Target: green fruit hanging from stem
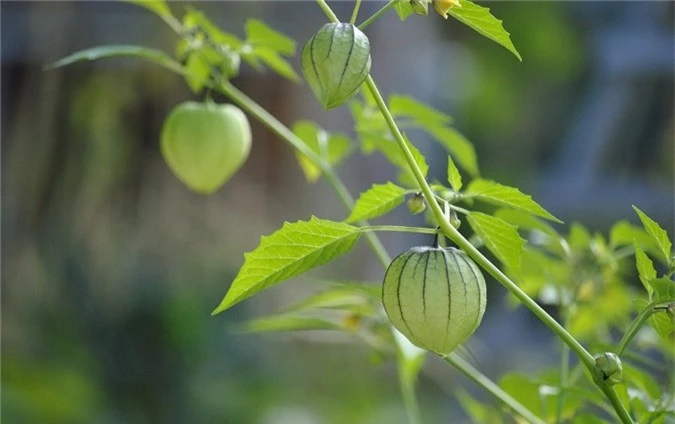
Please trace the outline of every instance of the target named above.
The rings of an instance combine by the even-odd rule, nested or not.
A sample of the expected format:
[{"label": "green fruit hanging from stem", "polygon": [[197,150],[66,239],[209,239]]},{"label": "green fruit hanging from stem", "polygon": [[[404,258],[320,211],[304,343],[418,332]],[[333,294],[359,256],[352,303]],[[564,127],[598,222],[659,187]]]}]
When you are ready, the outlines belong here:
[{"label": "green fruit hanging from stem", "polygon": [[477,265],[463,251],[453,248],[441,248],[437,244],[433,247],[414,247],[395,258],[389,266],[384,277],[382,298],[386,313],[393,325],[415,345],[443,356],[447,355],[468,338],[478,327],[484,314],[486,303],[486,289],[484,279]]},{"label": "green fruit hanging from stem", "polygon": [[234,105],[218,105],[210,101],[205,103],[185,102],[174,108],[164,123],[161,138],[161,151],[169,167],[176,176],[181,181],[191,190],[203,194],[211,194],[228,181],[241,167],[248,157],[251,145],[251,129],[245,114]]}]

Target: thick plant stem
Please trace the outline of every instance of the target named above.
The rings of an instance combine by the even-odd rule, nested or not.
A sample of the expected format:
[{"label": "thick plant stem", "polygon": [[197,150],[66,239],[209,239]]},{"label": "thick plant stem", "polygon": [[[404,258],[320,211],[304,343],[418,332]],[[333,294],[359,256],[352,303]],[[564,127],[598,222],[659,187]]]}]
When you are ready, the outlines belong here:
[{"label": "thick plant stem", "polygon": [[457,354],[453,353],[442,358],[450,364],[472,381],[485,388],[489,387],[490,392],[506,406],[531,423],[538,424],[544,424],[544,422],[489,379],[474,368]]},{"label": "thick plant stem", "polygon": [[[498,281],[529,309],[561,339],[578,357],[592,375],[595,364],[593,356],[562,326],[545,311],[496,266],[490,261],[452,226],[445,218],[443,211],[435,198],[431,189],[425,179],[393,118],[372,77],[368,76],[366,80],[366,84],[375,100],[403,154],[421,190],[427,199],[432,212],[443,233],[478,264]],[[629,416],[625,413],[625,409],[621,412],[614,400],[610,399],[617,413],[624,423],[633,423]],[[607,396],[606,388],[600,387]],[[628,416],[628,421],[623,419]],[[616,399],[620,408],[620,402]]]},{"label": "thick plant stem", "polygon": [[356,0],[355,5],[353,10],[352,15],[350,19],[350,24],[355,24],[356,18],[357,18],[361,3],[361,0]]},{"label": "thick plant stem", "polygon": [[615,391],[612,387],[608,386],[601,385],[600,388],[608,399],[609,399],[615,411],[621,420],[625,424],[634,424],[632,419],[622,404],[617,395]]}]

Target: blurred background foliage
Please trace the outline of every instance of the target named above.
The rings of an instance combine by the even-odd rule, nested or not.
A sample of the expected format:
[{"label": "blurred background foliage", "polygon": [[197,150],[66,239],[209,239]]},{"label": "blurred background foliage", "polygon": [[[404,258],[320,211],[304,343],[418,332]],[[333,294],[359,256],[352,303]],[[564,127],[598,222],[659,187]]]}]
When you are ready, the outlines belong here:
[{"label": "blurred background foliage", "polygon": [[[340,220],[347,215],[323,181],[308,186],[291,150],[255,121],[252,156],[239,174],[211,198],[192,194],[170,173],[159,152],[159,132],[164,118],[179,101],[195,98],[179,77],[132,59],[107,60],[46,72],[41,67],[78,49],[104,44],[142,44],[174,52],[175,35],[146,10],[118,2],[2,2],[2,413],[6,422],[97,423],[217,422],[238,423],[405,423],[393,364],[380,361],[352,339],[317,333],[245,336],[232,333],[235,323],[279,310],[313,289],[314,283],[303,278],[264,293],[223,315],[210,317],[248,251],[286,220],[306,219],[310,214]],[[615,219],[637,221],[629,204],[637,204],[673,234],[673,3],[664,2],[493,2],[490,7],[504,22],[525,61],[519,63],[507,52],[452,20],[415,16],[400,24],[393,11],[367,30],[373,46],[373,74],[386,92],[409,94],[453,115],[457,127],[476,145],[483,176],[524,189],[565,222],[581,221],[593,231],[607,231]],[[557,363],[554,338],[529,312],[507,308],[503,290],[492,282],[487,317],[469,344],[477,367],[495,379],[509,371],[533,371]],[[321,111],[306,85],[297,85],[270,74],[260,75],[245,67],[235,84],[290,126],[296,120],[311,118],[328,130],[354,134],[347,107],[329,113]],[[245,18],[256,17],[303,43],[325,20],[313,2],[192,2],[225,30],[241,35]],[[468,422],[452,393],[459,387],[485,399],[484,395],[441,363],[429,361],[431,372],[420,376],[420,396],[426,422]],[[394,176],[383,158],[350,158],[341,171],[354,194]],[[313,274],[380,281],[383,273],[366,247],[360,245],[355,254]],[[427,240],[416,236],[383,235],[391,255]],[[443,178],[446,157],[419,138],[434,173]],[[335,2],[338,16],[349,16],[350,2]],[[365,1],[360,16],[373,12],[382,4]],[[419,222],[401,211],[390,219]],[[185,3],[170,2],[178,14]]]}]

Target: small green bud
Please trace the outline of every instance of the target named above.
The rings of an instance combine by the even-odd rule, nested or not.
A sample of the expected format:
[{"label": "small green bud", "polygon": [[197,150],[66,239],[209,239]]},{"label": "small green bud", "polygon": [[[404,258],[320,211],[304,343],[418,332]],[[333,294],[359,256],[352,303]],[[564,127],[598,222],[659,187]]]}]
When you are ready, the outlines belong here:
[{"label": "small green bud", "polygon": [[615,354],[611,352],[606,352],[595,357],[594,380],[595,378],[596,383],[603,384],[611,386],[620,383],[622,379],[622,364],[620,358]]},{"label": "small green bud", "polygon": [[449,216],[449,221],[452,226],[456,229],[458,229],[459,228],[461,224],[461,220],[458,218],[457,213],[453,210],[451,210]]},{"label": "small green bud", "polygon": [[672,323],[675,324],[675,302],[670,302],[666,307],[666,312],[671,319]]},{"label": "small green bud", "polygon": [[410,0],[410,4],[412,5],[414,13],[418,15],[422,15],[424,16],[428,15],[428,0]]},{"label": "small green bud", "polygon": [[407,202],[407,206],[411,214],[415,215],[423,212],[426,208],[426,204],[424,196],[422,193],[416,193],[412,196],[411,196]]}]

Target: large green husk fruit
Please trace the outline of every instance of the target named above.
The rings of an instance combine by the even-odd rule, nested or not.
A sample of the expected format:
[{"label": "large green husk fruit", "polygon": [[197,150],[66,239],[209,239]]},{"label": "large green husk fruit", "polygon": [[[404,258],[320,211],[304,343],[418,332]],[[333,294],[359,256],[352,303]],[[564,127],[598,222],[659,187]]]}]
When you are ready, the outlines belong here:
[{"label": "large green husk fruit", "polygon": [[330,23],[324,25],[304,46],[302,52],[302,69],[306,79],[316,97],[325,109],[331,109],[341,105],[355,94],[370,72],[371,61],[369,41],[365,34],[352,24],[342,23]]},{"label": "large green husk fruit", "polygon": [[241,167],[248,157],[251,146],[251,129],[245,114],[234,105],[219,105],[212,103],[184,102],[176,107],[165,120],[161,136],[161,151],[169,167],[179,180],[193,191],[203,194],[213,193],[233,176]]},{"label": "large green husk fruit", "polygon": [[387,269],[383,284],[382,301],[392,324],[415,345],[441,355],[447,355],[468,338],[478,327],[484,314],[486,303],[486,292],[485,281],[476,264],[463,252],[454,248],[426,247],[414,247],[395,258]]}]

